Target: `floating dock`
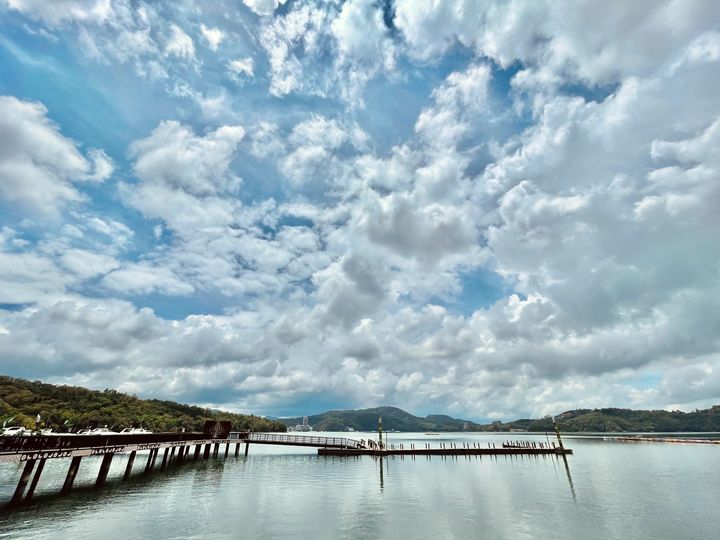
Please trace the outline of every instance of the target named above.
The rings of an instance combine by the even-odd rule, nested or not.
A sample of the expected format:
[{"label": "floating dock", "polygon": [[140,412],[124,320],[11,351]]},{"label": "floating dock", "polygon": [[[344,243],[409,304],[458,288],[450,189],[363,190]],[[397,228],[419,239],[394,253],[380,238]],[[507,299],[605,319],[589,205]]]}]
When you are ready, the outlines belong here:
[{"label": "floating dock", "polygon": [[397,455],[404,456],[422,455],[431,456],[470,456],[474,455],[483,456],[526,455],[571,455],[573,450],[565,448],[517,448],[513,447],[507,448],[486,448],[469,446],[471,447],[423,448],[371,449],[356,449],[318,448],[318,456],[361,456],[366,455],[378,457],[393,456]]}]

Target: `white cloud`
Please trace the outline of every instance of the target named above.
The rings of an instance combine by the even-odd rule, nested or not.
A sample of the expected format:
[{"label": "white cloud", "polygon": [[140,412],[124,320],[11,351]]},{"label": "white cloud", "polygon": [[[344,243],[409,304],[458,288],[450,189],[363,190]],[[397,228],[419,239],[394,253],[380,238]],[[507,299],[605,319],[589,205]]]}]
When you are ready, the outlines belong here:
[{"label": "white cloud", "polygon": [[207,42],[210,49],[215,52],[217,51],[220,44],[228,35],[219,28],[208,27],[202,23],[201,28],[201,32],[203,36]]},{"label": "white cloud", "polygon": [[160,267],[145,263],[127,264],[120,268],[111,272],[103,278],[103,284],[111,289],[128,294],[149,294],[160,292],[170,295],[188,295],[194,292],[192,285],[184,282],[172,273],[168,267]]},{"label": "white cloud", "polygon": [[254,12],[259,15],[271,15],[278,6],[285,4],[286,0],[243,0],[243,3]]},{"label": "white cloud", "polygon": [[230,60],[227,65],[228,69],[233,76],[236,77],[243,75],[247,77],[253,77],[254,63],[252,58],[248,57],[246,58]]},{"label": "white cloud", "polygon": [[0,96],[0,139],[5,141],[0,151],[0,201],[9,204],[18,205],[26,212],[52,218],[58,216],[65,205],[83,200],[83,196],[74,184],[85,181],[103,181],[113,172],[112,162],[102,150],[88,150],[89,161],[80,153],[75,142],[63,136],[58,126],[47,117],[48,111],[41,103],[22,101],[12,96]]},{"label": "white cloud", "polygon": [[165,45],[165,55],[172,55],[187,60],[195,60],[195,50],[193,42],[190,36],[185,33],[179,26],[173,24],[171,27],[171,34]]},{"label": "white cloud", "polygon": [[6,0],[8,7],[21,12],[26,15],[40,20],[52,26],[71,21],[102,21],[107,19],[112,9],[110,0],[60,0],[49,2],[42,0]]}]

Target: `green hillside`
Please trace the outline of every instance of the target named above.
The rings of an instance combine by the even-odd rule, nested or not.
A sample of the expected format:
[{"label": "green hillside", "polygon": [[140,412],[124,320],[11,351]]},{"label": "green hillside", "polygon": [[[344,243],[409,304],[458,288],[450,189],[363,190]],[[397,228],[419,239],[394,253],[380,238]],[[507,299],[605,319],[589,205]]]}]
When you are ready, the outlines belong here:
[{"label": "green hillside", "polygon": [[[637,410],[613,408],[597,409],[581,409],[568,411],[556,416],[556,420],[561,430],[574,432],[720,432],[720,406],[715,406],[709,409],[699,410],[688,413],[680,411],[648,410]],[[522,429],[530,431],[546,431],[552,429],[552,422],[550,418],[534,420],[519,420],[500,425],[500,429]]]},{"label": "green hillside", "polygon": [[[376,431],[378,417],[382,416],[384,429],[391,430],[419,432],[436,431],[505,431],[516,430],[544,432],[554,430],[550,417],[542,419],[521,419],[509,422],[497,422],[490,424],[479,424],[449,417],[445,415],[431,415],[424,417],[417,417],[398,408],[386,406],[368,409],[354,410],[330,411],[308,417],[310,426],[319,431],[341,431],[351,428],[357,431]],[[584,409],[568,411],[556,416],[556,420],[561,430],[567,432],[677,432],[686,431],[709,432],[720,432],[720,405],[709,409],[686,413],[679,411],[649,410],[636,410],[612,408],[590,410]],[[302,417],[281,419],[288,427],[302,423]]]},{"label": "green hillside", "polygon": [[8,421],[8,425],[23,425],[28,428],[34,428],[36,415],[41,415],[41,425],[57,431],[77,430],[89,427],[107,426],[118,431],[126,427],[142,426],[153,431],[177,431],[183,428],[187,431],[201,431],[205,420],[231,420],[233,430],[275,431],[285,431],[285,425],[279,422],[252,415],[235,414],[167,401],[141,399],[112,390],[94,391],[79,387],[59,386],[9,377],[0,376],[0,422]]},{"label": "green hillside", "polygon": [[[350,427],[356,431],[376,431],[378,422],[378,416],[382,416],[384,429],[390,430],[420,432],[433,431],[463,431],[465,421],[456,419],[443,415],[430,415],[424,418],[417,417],[396,407],[383,406],[369,409],[353,410],[331,411],[308,417],[309,424],[319,431],[343,431]],[[302,418],[293,418],[279,419],[290,427],[302,423]],[[469,421],[469,428],[474,431],[482,427]]]}]

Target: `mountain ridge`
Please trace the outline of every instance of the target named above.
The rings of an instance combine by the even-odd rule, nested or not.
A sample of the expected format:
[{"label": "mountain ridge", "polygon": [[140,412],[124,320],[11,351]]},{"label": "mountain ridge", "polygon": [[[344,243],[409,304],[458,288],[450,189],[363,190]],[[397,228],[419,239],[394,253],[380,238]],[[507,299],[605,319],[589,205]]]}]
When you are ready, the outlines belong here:
[{"label": "mountain ridge", "polygon": [[[505,422],[482,424],[467,420],[458,419],[442,414],[431,414],[421,418],[392,405],[365,409],[334,410],[308,416],[308,423],[317,431],[343,431],[349,428],[356,431],[376,431],[378,417],[382,416],[384,429],[389,430],[421,432],[426,431],[536,431],[541,432],[553,430],[552,418],[548,417],[538,419],[528,418]],[[561,430],[571,432],[681,432],[685,431],[708,432],[720,432],[720,404],[710,408],[691,412],[656,410],[639,410],[615,408],[587,409],[574,409],[556,415],[556,422]],[[289,427],[302,423],[303,416],[277,419]]]}]

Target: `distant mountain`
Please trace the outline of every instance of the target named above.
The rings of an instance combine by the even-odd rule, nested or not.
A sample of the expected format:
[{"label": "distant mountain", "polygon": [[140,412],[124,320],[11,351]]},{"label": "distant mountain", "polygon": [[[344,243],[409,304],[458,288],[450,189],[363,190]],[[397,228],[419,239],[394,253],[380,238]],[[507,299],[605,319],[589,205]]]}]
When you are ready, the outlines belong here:
[{"label": "distant mountain", "polygon": [[[376,431],[378,426],[378,417],[382,417],[384,430],[391,430],[419,432],[434,431],[462,431],[466,421],[452,418],[445,415],[430,415],[424,418],[415,416],[396,407],[383,406],[370,409],[330,411],[316,415],[308,416],[309,424],[317,431],[343,431],[350,427],[356,431]],[[302,417],[279,419],[288,426],[293,426],[302,423]],[[473,430],[479,430],[480,426],[472,422],[468,422],[468,427]]]},{"label": "distant mountain", "polygon": [[4,421],[11,425],[21,425],[34,429],[36,416],[40,414],[42,426],[58,431],[76,430],[88,427],[107,426],[118,431],[126,427],[142,426],[153,431],[201,431],[205,420],[230,420],[234,430],[274,431],[285,431],[285,425],[279,422],[252,415],[237,414],[167,401],[142,399],[112,390],[94,391],[79,387],[60,386],[4,376],[0,376],[0,426]]},{"label": "distant mountain", "polygon": [[[648,410],[637,410],[613,408],[595,409],[580,409],[568,411],[556,416],[556,420],[561,430],[571,432],[720,432],[720,405],[711,408],[687,413],[680,411]],[[520,429],[530,431],[547,431],[552,430],[552,422],[550,418],[543,419],[524,419],[495,425],[501,429]]]},{"label": "distant mountain", "polygon": [[[383,406],[369,409],[330,411],[308,417],[309,423],[316,431],[343,431],[350,427],[356,431],[377,431],[378,416],[382,416],[384,430],[419,432],[435,431],[439,432],[460,431],[553,431],[552,418],[536,419],[521,419],[509,422],[497,422],[489,424],[480,424],[443,415],[429,415],[423,418],[415,416],[396,407]],[[571,410],[555,416],[560,430],[567,432],[678,432],[683,431],[720,432],[720,405],[707,409],[686,413],[679,411],[620,409],[616,408]],[[302,417],[278,419],[289,427],[302,423]]]}]

